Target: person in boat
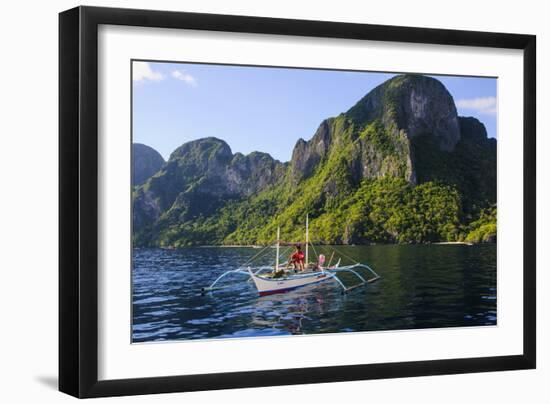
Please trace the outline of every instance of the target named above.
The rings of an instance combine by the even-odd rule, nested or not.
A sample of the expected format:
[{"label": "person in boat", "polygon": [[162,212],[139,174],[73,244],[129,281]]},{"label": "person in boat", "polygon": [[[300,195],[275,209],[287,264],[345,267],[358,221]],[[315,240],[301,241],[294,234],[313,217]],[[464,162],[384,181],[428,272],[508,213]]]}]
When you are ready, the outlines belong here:
[{"label": "person in boat", "polygon": [[300,245],[299,244],[295,246],[296,250],[295,251],[292,255],[289,261],[290,264],[293,265],[294,269],[297,270],[304,271],[305,267],[305,263],[304,262],[305,256],[302,250]]}]

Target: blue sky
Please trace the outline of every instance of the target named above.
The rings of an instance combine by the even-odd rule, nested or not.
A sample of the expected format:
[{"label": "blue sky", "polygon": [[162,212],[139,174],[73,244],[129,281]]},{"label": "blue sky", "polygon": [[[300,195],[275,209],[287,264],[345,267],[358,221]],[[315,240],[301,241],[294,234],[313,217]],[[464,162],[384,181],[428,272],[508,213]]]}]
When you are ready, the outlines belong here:
[{"label": "blue sky", "polygon": [[[373,88],[396,74],[382,73],[234,66],[208,65],[179,63],[133,62],[133,141],[154,147],[166,160],[173,150],[187,141],[212,136],[225,140],[234,152],[249,153],[256,150],[270,153],[274,157],[282,161],[288,161],[298,138],[310,139],[322,120],[346,111]],[[460,116],[474,116],[484,123],[490,137],[496,137],[496,102],[497,80],[492,78],[433,76],[441,80],[454,98]]]}]

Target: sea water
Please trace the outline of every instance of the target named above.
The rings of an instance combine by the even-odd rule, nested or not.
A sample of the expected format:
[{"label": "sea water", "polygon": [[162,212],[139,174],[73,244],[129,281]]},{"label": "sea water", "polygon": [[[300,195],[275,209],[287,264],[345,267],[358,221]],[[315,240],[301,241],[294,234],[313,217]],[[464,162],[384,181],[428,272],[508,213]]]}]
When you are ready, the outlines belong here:
[{"label": "sea water", "polygon": [[[354,261],[368,263],[382,278],[345,294],[337,284],[331,280],[285,293],[259,297],[254,285],[247,276],[240,274],[229,275],[221,285],[227,288],[201,295],[201,288],[209,286],[221,273],[238,267],[260,251],[256,248],[196,247],[171,250],[159,249],[134,249],[132,275],[132,342],[269,336],[326,333],[497,325],[496,303],[496,245],[433,245],[334,246],[343,255],[342,265],[350,264]],[[257,264],[270,265],[275,259],[275,249],[267,249]],[[316,248],[318,254],[325,253],[328,262],[332,249],[328,247]],[[350,287],[358,279],[342,274],[342,280]],[[369,276],[368,271],[359,270],[364,277]],[[310,261],[316,254],[310,250]]]}]

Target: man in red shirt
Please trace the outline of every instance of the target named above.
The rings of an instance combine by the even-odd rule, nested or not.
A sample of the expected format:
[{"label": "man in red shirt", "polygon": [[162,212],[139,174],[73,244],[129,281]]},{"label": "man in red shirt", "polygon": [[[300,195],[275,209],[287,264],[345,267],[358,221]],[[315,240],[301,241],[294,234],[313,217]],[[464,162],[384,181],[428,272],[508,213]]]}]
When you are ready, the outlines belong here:
[{"label": "man in red shirt", "polygon": [[304,271],[305,266],[304,261],[305,257],[300,245],[296,245],[296,250],[292,255],[290,260],[290,264],[293,264],[294,268],[294,269],[298,269],[302,271]]}]

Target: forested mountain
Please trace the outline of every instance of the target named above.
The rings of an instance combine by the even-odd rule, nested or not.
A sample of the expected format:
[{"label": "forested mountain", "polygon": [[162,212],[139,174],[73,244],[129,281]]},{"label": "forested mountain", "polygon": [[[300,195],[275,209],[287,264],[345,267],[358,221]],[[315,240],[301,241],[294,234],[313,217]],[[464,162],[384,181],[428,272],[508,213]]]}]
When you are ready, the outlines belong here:
[{"label": "forested mountain", "polygon": [[167,162],[142,184],[133,188],[134,246],[175,246],[217,244],[265,244],[273,241],[277,226],[281,227],[282,239],[302,240],[305,215],[309,212],[311,233],[317,242],[340,244],[383,242],[394,243],[470,240],[475,241],[494,241],[496,237],[496,140],[488,138],[484,125],[475,118],[459,117],[451,95],[438,80],[420,75],[404,75],[394,77],[371,91],[347,112],[323,121],[310,140],[297,139],[290,163],[281,163],[265,153],[233,154],[226,142],[216,138],[205,138],[186,143],[174,151]]},{"label": "forested mountain", "polygon": [[132,173],[132,185],[141,185],[150,177],[161,169],[165,162],[162,156],[154,149],[144,144],[134,143],[132,146],[132,158],[133,162]]}]

